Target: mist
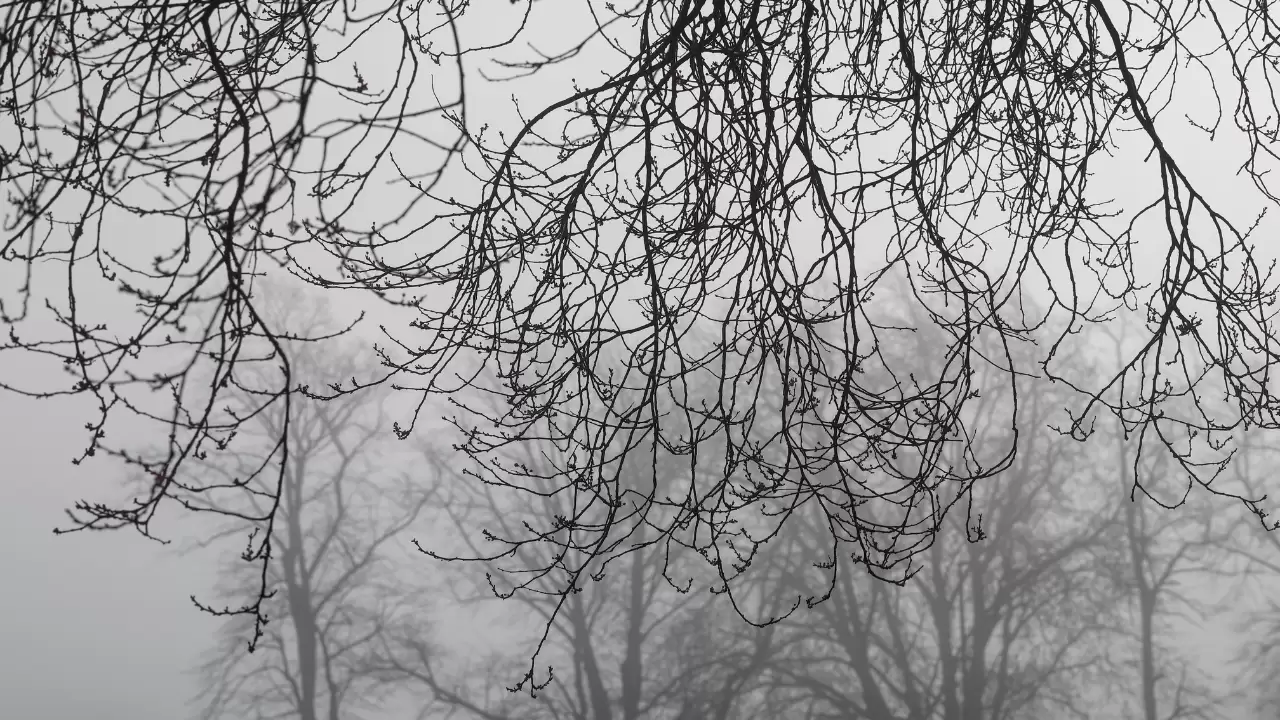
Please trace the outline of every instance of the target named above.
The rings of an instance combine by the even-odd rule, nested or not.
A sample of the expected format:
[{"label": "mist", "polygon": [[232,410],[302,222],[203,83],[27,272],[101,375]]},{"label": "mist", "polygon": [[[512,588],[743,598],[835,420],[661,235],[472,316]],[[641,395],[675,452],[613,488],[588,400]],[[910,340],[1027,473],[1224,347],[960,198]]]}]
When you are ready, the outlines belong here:
[{"label": "mist", "polygon": [[1272,164],[1277,154],[1269,15],[1251,7],[1211,10],[1195,4],[880,2],[473,2],[124,4],[80,1],[4,5],[0,39],[0,393],[0,717],[159,720],[528,720],[996,720],[1276,718],[1280,712],[1277,498],[1278,366]]}]

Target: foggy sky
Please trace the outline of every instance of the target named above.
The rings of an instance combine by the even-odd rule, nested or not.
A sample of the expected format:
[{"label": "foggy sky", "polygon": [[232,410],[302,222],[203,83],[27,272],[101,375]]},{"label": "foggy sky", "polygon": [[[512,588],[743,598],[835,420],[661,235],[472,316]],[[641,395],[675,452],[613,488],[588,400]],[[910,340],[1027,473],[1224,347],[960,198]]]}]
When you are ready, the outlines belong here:
[{"label": "foggy sky", "polygon": [[[96,720],[179,720],[190,715],[187,703],[197,688],[190,672],[219,622],[198,612],[187,598],[194,593],[203,593],[212,583],[211,564],[186,561],[175,553],[127,532],[54,536],[52,527],[65,526],[63,510],[82,497],[121,497],[119,467],[109,462],[72,466],[86,433],[82,428],[88,408],[76,401],[37,401],[5,393],[0,400],[0,580],[0,718],[34,720],[82,718]],[[7,378],[19,364],[7,359],[0,368]]]},{"label": "foggy sky", "polygon": [[[179,720],[193,715],[188,702],[198,689],[192,670],[221,622],[198,612],[187,598],[192,594],[206,596],[216,568],[216,558],[188,559],[126,531],[54,537],[52,527],[66,525],[62,510],[81,498],[120,499],[120,465],[106,460],[77,467],[70,464],[87,439],[82,424],[93,417],[91,405],[80,400],[31,400],[3,392],[0,396],[0,593],[0,719]],[[1186,645],[1199,651],[1202,668],[1228,676],[1225,666],[1234,642],[1225,629],[1232,613],[1226,610],[1207,631],[1187,633]],[[1256,201],[1245,181],[1224,177],[1224,181],[1202,187],[1225,211],[1240,212],[1239,203]],[[29,377],[38,371],[59,380],[48,365],[0,356],[0,377]],[[1209,168],[1207,143],[1192,136],[1178,157],[1191,170]],[[1119,176],[1102,179],[1096,189],[1133,187],[1136,179]],[[1150,250],[1157,257],[1164,250],[1157,242]],[[1237,147],[1227,152],[1234,163]]]}]

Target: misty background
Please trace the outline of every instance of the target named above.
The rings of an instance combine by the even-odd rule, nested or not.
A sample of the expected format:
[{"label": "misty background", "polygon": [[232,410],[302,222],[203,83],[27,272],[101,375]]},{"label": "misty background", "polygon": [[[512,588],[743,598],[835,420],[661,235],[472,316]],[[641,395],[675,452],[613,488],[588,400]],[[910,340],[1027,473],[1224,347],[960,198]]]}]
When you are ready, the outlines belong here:
[{"label": "misty background", "polygon": [[[244,648],[249,632],[198,610],[188,596],[214,604],[242,535],[232,534],[213,548],[194,547],[218,526],[177,513],[163,516],[154,530],[172,544],[163,546],[126,531],[55,536],[64,509],[82,499],[116,501],[136,479],[109,462],[70,463],[85,447],[83,424],[93,407],[77,398],[29,399],[8,393],[0,398],[0,695],[0,717],[171,720],[200,717],[208,705],[200,665],[225,647]],[[421,509],[384,546],[388,565],[380,580],[397,588],[395,621],[430,639],[439,687],[411,677],[410,668],[382,669],[374,691],[381,706],[359,710],[359,718],[411,718],[428,706],[436,717],[454,711],[461,717],[534,717],[522,697],[504,689],[518,681],[537,628],[532,609],[515,599],[464,602],[460,596],[483,590],[485,566],[441,564],[416,550],[414,538],[431,547],[459,547],[464,529],[484,526],[464,515],[452,526],[447,510],[471,506],[470,487],[457,474],[466,462],[440,449],[449,430],[438,418],[450,409],[432,405],[415,439],[363,459],[384,473],[377,482],[437,483]],[[1279,576],[1255,561],[1280,564],[1280,546],[1259,538],[1258,523],[1234,503],[1193,493],[1196,501],[1206,503],[1226,534],[1214,551],[1221,564],[1180,573],[1171,588],[1203,606],[1205,618],[1163,599],[1159,639],[1163,674],[1183,668],[1208,706],[1200,717],[1253,718],[1266,687],[1245,652],[1248,641],[1259,639],[1239,622],[1265,607]],[[1219,207],[1244,218],[1263,207],[1236,167],[1243,145],[1176,125],[1167,131],[1182,163],[1198,177],[1215,179],[1202,189]],[[1133,638],[1109,639],[1089,639],[1091,653],[1111,642],[1121,649],[1113,667],[1097,660],[1063,682],[1099,717],[1139,717]],[[509,101],[513,93],[529,108],[541,97],[559,97],[574,79],[572,68],[542,74],[525,84],[481,85],[472,91],[473,114],[515,124]],[[397,324],[406,318],[353,294],[299,293],[298,305],[321,307],[324,318],[342,324],[363,310],[369,313],[356,338],[366,346],[378,339],[377,324]],[[1094,190],[1125,203],[1152,180],[1143,170],[1148,147],[1138,144],[1098,167]],[[1111,433],[1104,428],[1079,451],[1079,472],[1107,485],[1121,473],[1109,457]],[[0,375],[20,377],[37,386],[66,379],[35,358],[0,354]],[[1200,112],[1203,77],[1180,85],[1170,116]],[[1264,446],[1248,466],[1252,482],[1280,491],[1274,479],[1275,456]],[[802,639],[808,625],[819,629],[819,608],[798,610],[777,632]],[[90,296],[102,317],[124,317],[129,310],[104,287]],[[513,19],[496,12],[472,19],[471,31],[503,34]],[[723,618],[693,627],[725,628],[723,637],[737,643],[751,643],[749,626],[721,624]],[[549,12],[535,17],[534,35],[553,38],[566,20]],[[1156,524],[1191,514],[1187,508],[1164,511],[1140,496],[1144,514]],[[646,669],[668,673],[677,660],[646,644]],[[389,70],[368,47],[357,58],[371,82]],[[1159,548],[1173,547],[1200,529],[1192,521],[1156,542]],[[145,243],[158,229],[140,221],[114,230]],[[620,640],[592,635],[601,653],[616,667]],[[405,503],[376,504],[370,523],[395,518]],[[1163,694],[1160,720],[1176,720],[1179,699]],[[948,548],[964,548],[964,527],[948,527]],[[560,668],[575,651],[566,640],[549,662]],[[1158,244],[1135,264],[1150,269],[1164,251]],[[1121,618],[1134,611],[1132,598],[1109,601]],[[794,677],[769,682],[822,695]],[[623,589],[615,586],[599,604],[623,604]],[[1119,668],[1126,672],[1104,690],[1100,677]],[[1100,505],[1121,508],[1123,492],[1115,491]],[[1274,237],[1274,218],[1266,218],[1259,237]],[[314,471],[327,472],[336,462],[326,455]],[[741,695],[750,695],[763,676],[750,678]],[[382,440],[394,445],[388,422],[379,429]],[[380,584],[360,591],[390,598]],[[405,410],[391,397],[388,419]],[[1258,247],[1264,260],[1276,257],[1274,247]],[[781,665],[800,667],[804,658],[789,657]],[[560,688],[576,676],[557,673]],[[1098,519],[1083,512],[1069,522]],[[501,518],[501,504],[486,509]],[[895,586],[866,592],[901,592]],[[658,598],[671,592],[656,583]],[[813,559],[796,555],[796,567]],[[1227,577],[1209,571],[1228,567]],[[424,437],[435,445],[413,445]],[[376,216],[377,205],[361,209]]]},{"label": "misty background", "polygon": [[[73,400],[38,401],[11,397],[4,404],[9,426],[0,436],[0,456],[6,459],[0,522],[3,543],[4,611],[0,616],[0,716],[28,718],[87,717],[137,720],[199,717],[200,705],[192,701],[202,686],[196,670],[224,621],[199,612],[186,596],[210,597],[226,555],[212,552],[180,554],[174,546],[162,546],[129,533],[117,532],[53,536],[51,528],[64,525],[61,512],[78,500],[117,497],[122,479],[114,472],[102,473],[91,463],[73,467],[68,459],[78,453],[78,435],[67,428],[77,409]],[[1218,577],[1191,574],[1178,580],[1178,588],[1206,602],[1208,618],[1179,617],[1161,634],[1165,643],[1188,663],[1188,669],[1223,694],[1219,708],[1225,717],[1251,717],[1252,688],[1241,682],[1245,667],[1236,656],[1247,637],[1234,626],[1245,614],[1263,607],[1258,592],[1276,584],[1263,573],[1253,583],[1254,593],[1241,593]],[[497,601],[485,610],[449,607],[447,584],[455,580],[458,570],[446,570],[424,556],[407,553],[401,559],[408,573],[436,574],[434,596],[420,611],[453,645],[459,667],[503,647],[502,622],[520,621],[529,612],[514,600]],[[374,718],[405,717],[416,709],[414,699],[362,715]],[[170,532],[175,523],[163,523],[158,534],[177,543],[196,537],[189,526]],[[1217,511],[1243,526],[1251,523],[1232,503],[1218,502]],[[432,537],[422,526],[398,539],[406,547],[411,537]],[[1153,510],[1157,518],[1174,517],[1186,510]],[[234,643],[243,654],[247,634],[241,631]],[[804,623],[810,611],[800,610],[794,621]],[[36,376],[42,369],[33,365],[22,371]],[[461,568],[461,572],[478,575],[479,568]]]}]

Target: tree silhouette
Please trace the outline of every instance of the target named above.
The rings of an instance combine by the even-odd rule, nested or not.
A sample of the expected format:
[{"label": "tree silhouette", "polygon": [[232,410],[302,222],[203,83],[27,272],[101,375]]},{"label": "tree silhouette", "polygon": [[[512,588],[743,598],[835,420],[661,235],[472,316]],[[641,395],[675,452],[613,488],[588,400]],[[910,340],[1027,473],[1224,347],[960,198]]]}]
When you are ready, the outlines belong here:
[{"label": "tree silhouette", "polygon": [[[1131,666],[1137,679],[1133,712],[1146,720],[1226,717],[1221,708],[1226,698],[1213,694],[1195,668],[1176,648],[1178,633],[1169,629],[1173,618],[1196,623],[1211,617],[1217,608],[1196,597],[1196,585],[1206,580],[1214,586],[1227,587],[1240,576],[1240,563],[1231,561],[1240,519],[1225,508],[1214,508],[1210,497],[1190,496],[1192,482],[1170,469],[1171,457],[1159,446],[1143,454],[1145,466],[1135,472],[1132,459],[1137,453],[1118,426],[1108,439],[1110,445],[1095,445],[1100,456],[1111,455],[1114,461],[1100,464],[1092,472],[1114,484],[1116,496],[1121,498],[1121,557],[1112,558],[1116,580],[1129,596],[1134,651]],[[1113,352],[1112,362],[1123,362],[1127,317],[1115,327],[1098,332],[1099,348]],[[1140,488],[1131,480],[1137,475],[1148,479]],[[1182,506],[1180,513],[1164,513],[1162,508]],[[1236,463],[1236,470],[1249,468],[1249,459]],[[1122,667],[1118,675],[1133,672]]]},{"label": "tree silhouette", "polygon": [[[276,591],[271,597],[259,596],[251,612],[200,605],[213,614],[227,616],[216,645],[209,651],[201,668],[201,718],[285,717],[336,720],[377,706],[387,689],[375,662],[380,645],[405,617],[426,610],[403,563],[396,564],[395,544],[408,545],[408,532],[433,500],[434,480],[396,466],[386,432],[385,394],[375,389],[327,401],[300,399],[291,404],[287,438],[295,454],[279,490],[268,485],[269,476],[253,472],[255,466],[279,461],[274,446],[286,424],[282,405],[271,406],[243,425],[228,452],[186,468],[205,481],[181,496],[186,505],[222,515],[223,527],[206,542],[275,530],[274,553],[266,562],[266,584]],[[306,381],[321,383],[348,375],[364,358],[364,347],[346,340],[291,349],[293,368]],[[309,332],[320,331],[329,322],[327,306],[303,292],[275,286],[268,315]],[[219,594],[236,604],[254,596],[263,583],[256,563],[240,560],[222,567]],[[252,638],[258,650],[252,656],[243,652],[246,636]],[[270,508],[278,492],[279,507]]]},{"label": "tree silhouette", "polygon": [[[949,531],[918,557],[924,568],[900,588],[833,563],[821,513],[812,511],[789,526],[792,541],[791,580],[782,591],[827,594],[807,613],[798,613],[778,627],[779,643],[787,648],[786,657],[774,663],[768,683],[793,702],[789,717],[816,706],[820,717],[940,719],[1048,717],[1088,714],[1079,690],[1099,684],[1119,591],[1100,560],[1113,543],[1117,522],[1102,483],[1083,472],[1090,464],[1083,447],[1050,428],[1054,415],[1061,415],[1060,386],[1024,378],[1018,383],[1025,398],[1025,448],[1009,471],[970,490],[974,510],[967,519],[960,512],[948,516]],[[974,446],[1000,445],[1010,394],[992,391],[974,404]]]},{"label": "tree silhouette", "polygon": [[[862,547],[852,559],[891,577],[931,544],[949,504],[1012,465],[1019,443],[1015,400],[1001,453],[968,453],[979,375],[1014,392],[1019,374],[1040,373],[1080,392],[1068,432],[1083,439],[1100,411],[1165,451],[1212,493],[1224,443],[1238,427],[1276,428],[1274,279],[1251,243],[1257,220],[1214,205],[1165,129],[1190,79],[1212,83],[1187,124],[1244,140],[1243,166],[1263,204],[1277,201],[1269,180],[1280,113],[1271,109],[1275,22],[1264,3],[1216,9],[1194,1],[1140,1],[641,0],[633,4],[587,0],[578,14],[518,1],[499,10],[460,1],[123,3],[67,0],[4,4],[0,53],[0,177],[8,196],[0,251],[10,283],[1,299],[9,349],[44,355],[73,374],[69,388],[6,387],[37,396],[84,394],[96,402],[85,456],[104,451],[147,468],[155,487],[124,506],[80,505],[77,528],[149,527],[188,463],[221,449],[244,421],[272,404],[288,406],[298,387],[278,327],[260,312],[255,277],[279,267],[331,290],[356,290],[414,318],[386,325],[380,364],[325,392],[332,397],[372,384],[393,384],[416,402],[397,432],[409,434],[434,395],[456,400],[480,368],[503,379],[501,412],[458,418],[470,434],[458,449],[483,464],[514,442],[551,443],[562,462],[548,479],[602,519],[557,518],[510,541],[570,545],[606,563],[625,542],[612,509],[627,492],[621,456],[687,458],[693,478],[675,493],[653,487],[641,512],[660,507],[648,539],[683,533],[728,586],[743,574],[774,522],[812,501]],[[1060,361],[1085,329],[1124,307],[1147,311],[1140,338],[1112,376],[1074,375]],[[1124,207],[1114,208],[1091,180],[1128,131],[1148,160]],[[121,413],[157,423],[169,440],[165,457],[143,463],[129,441],[107,441],[108,421]],[[235,415],[222,410],[248,365],[277,366],[272,387],[252,389],[259,407]],[[498,83],[512,83],[510,110],[475,103]],[[123,292],[137,315],[113,315],[95,299]],[[274,471],[279,488],[292,457],[282,428]],[[498,482],[517,492],[528,478],[517,468],[500,468]],[[249,555],[267,564],[274,536],[266,532]],[[813,489],[819,474],[843,494]],[[1225,394],[1228,412],[1201,402]]]},{"label": "tree silhouette", "polygon": [[[516,635],[531,631],[528,644],[511,638],[504,643],[529,656],[506,659],[507,685],[541,681],[553,675],[561,681],[524,705],[482,700],[486,688],[474,670],[459,668],[456,659],[440,660],[441,652],[411,630],[400,641],[387,644],[388,676],[418,680],[442,705],[484,717],[557,717],[636,720],[678,713],[678,708],[728,720],[738,690],[755,675],[768,652],[767,636],[744,638],[710,629],[723,625],[730,606],[707,594],[688,593],[691,582],[675,580],[704,564],[667,535],[648,536],[664,510],[642,508],[652,486],[671,488],[688,483],[688,467],[667,457],[656,477],[645,457],[633,456],[626,474],[626,494],[616,510],[620,518],[612,533],[627,540],[615,554],[601,555],[575,548],[571,537],[563,544],[510,541],[551,517],[562,526],[575,512],[556,491],[554,447],[524,443],[507,448],[499,464],[528,474],[527,493],[515,500],[486,470],[447,463],[447,443],[422,446],[433,465],[449,468],[440,507],[451,528],[452,548],[421,544],[422,550],[438,558],[482,563],[483,578],[468,563],[452,571],[462,575],[447,583],[465,606],[475,606],[498,597],[511,600],[534,625],[514,629]],[[781,600],[770,583],[757,583],[751,599],[776,613]],[[477,409],[493,412],[500,395],[477,399]],[[579,524],[600,512],[578,509]],[[624,525],[630,521],[648,523],[630,532]],[[607,522],[590,523],[602,532],[609,530]],[[488,387],[501,386],[489,377]]]}]

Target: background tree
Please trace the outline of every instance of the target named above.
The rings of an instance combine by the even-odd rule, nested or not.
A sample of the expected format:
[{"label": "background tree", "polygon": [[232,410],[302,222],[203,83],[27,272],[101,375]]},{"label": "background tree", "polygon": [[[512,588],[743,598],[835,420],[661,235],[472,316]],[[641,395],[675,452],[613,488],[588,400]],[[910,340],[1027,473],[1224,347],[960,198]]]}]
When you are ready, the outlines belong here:
[{"label": "background tree", "polygon": [[[1089,459],[1082,446],[1050,428],[1060,406],[1051,385],[1026,379],[1021,382],[1020,424],[1025,449],[1006,472],[977,486],[961,502],[972,505],[967,522],[960,513],[950,515],[949,527],[920,557],[921,568],[898,587],[859,573],[841,571],[826,545],[823,513],[815,511],[794,525],[797,544],[792,567],[812,569],[793,577],[813,608],[789,617],[780,630],[787,651],[770,680],[790,695],[796,708],[814,709],[817,717],[989,720],[1091,712],[1077,691],[1104,676],[1091,670],[1102,660],[1114,626],[1113,610],[1119,591],[1102,562],[1116,529],[1115,513],[1088,473]],[[1014,400],[1008,393],[983,393],[971,422],[979,433],[948,459],[955,464],[972,460],[961,453],[1001,443],[1002,417]],[[811,590],[831,582],[826,597]]]},{"label": "background tree", "polygon": [[[372,663],[379,645],[405,613],[419,613],[428,607],[412,594],[414,573],[406,571],[408,532],[433,497],[430,477],[409,477],[386,443],[384,394],[367,391],[326,401],[299,399],[289,406],[290,420],[286,427],[283,405],[270,406],[243,425],[229,452],[190,468],[206,481],[183,499],[193,506],[209,508],[230,519],[214,538],[241,537],[267,518],[278,525],[265,583],[280,590],[264,602],[270,618],[253,654],[244,653],[246,634],[252,636],[254,617],[210,608],[213,613],[230,615],[202,670],[204,692],[199,700],[205,719],[295,717],[304,720],[342,720],[378,704],[388,694]],[[318,385],[343,380],[365,360],[361,347],[347,342],[288,347],[295,377]],[[307,293],[275,287],[275,308],[287,327],[314,334],[331,323],[326,305]],[[222,594],[234,601],[262,583],[256,564],[241,562],[224,568]],[[266,511],[276,496],[260,466],[275,462],[274,445],[283,432],[295,459],[286,466],[276,512]],[[240,409],[253,408],[254,399],[249,397]]]},{"label": "background tree", "polygon": [[[463,567],[448,571],[458,602],[474,607],[498,597],[516,604],[529,621],[508,627],[493,656],[483,653],[461,662],[423,635],[410,631],[386,644],[384,668],[387,677],[420,681],[436,705],[484,718],[548,717],[581,720],[634,720],[664,718],[734,719],[740,691],[761,672],[770,652],[769,634],[736,634],[724,628],[728,606],[678,576],[696,569],[663,536],[649,541],[647,527],[617,534],[628,542],[608,559],[581,545],[568,530],[586,525],[608,531],[607,514],[617,513],[619,524],[652,521],[643,506],[657,501],[654,492],[689,485],[688,469],[669,457],[659,465],[661,475],[653,475],[650,465],[629,457],[618,460],[631,464],[621,496],[586,506],[569,506],[547,481],[555,465],[550,452],[529,444],[515,444],[493,467],[451,465],[450,491],[438,509],[451,528],[452,543],[421,545],[430,554],[443,559],[482,558],[486,572],[482,581]],[[561,536],[554,557],[541,544],[504,542],[522,527],[535,527],[551,518]],[[502,468],[513,467],[528,480],[524,501],[512,503],[502,491]],[[492,694],[493,686],[523,676],[515,685],[536,687],[535,697],[519,703]],[[495,666],[494,655],[512,677],[496,679],[478,670],[480,665]],[[477,397],[472,408],[490,414],[499,394]],[[753,597],[758,604],[778,604],[765,587]],[[440,458],[442,445],[425,445],[422,452]],[[515,669],[533,659],[522,674]],[[562,593],[565,583],[575,590]]]},{"label": "background tree", "polygon": [[[1280,695],[1273,680],[1280,667],[1280,604],[1275,600],[1276,582],[1280,575],[1280,544],[1273,533],[1237,537],[1232,545],[1232,552],[1245,563],[1243,589],[1237,594],[1252,601],[1250,609],[1239,615],[1232,624],[1242,640],[1233,653],[1234,688],[1244,699],[1239,712],[1251,712],[1251,716],[1261,719],[1280,717]],[[1259,495],[1273,495],[1276,491],[1276,453],[1280,446],[1271,432],[1255,431],[1242,433],[1242,450],[1232,478]]]},{"label": "background tree", "polygon": [[[278,266],[330,289],[356,289],[417,317],[389,323],[380,361],[353,384],[395,383],[423,409],[432,395],[457,393],[482,365],[503,380],[504,411],[477,424],[461,452],[497,458],[513,441],[555,447],[553,484],[581,500],[618,497],[625,482],[619,455],[656,444],[677,457],[714,451],[727,459],[717,472],[699,474],[663,522],[626,524],[652,539],[698,526],[709,563],[758,543],[738,521],[800,496],[809,477],[825,473],[849,489],[832,513],[877,550],[846,561],[888,570],[927,550],[945,515],[915,509],[946,505],[1013,464],[1019,438],[984,463],[950,464],[951,444],[971,442],[975,369],[990,360],[1011,392],[1022,373],[1041,373],[1078,390],[1073,436],[1101,409],[1167,452],[1211,493],[1217,467],[1198,458],[1244,425],[1277,428],[1275,391],[1266,381],[1280,354],[1270,306],[1277,286],[1252,244],[1257,212],[1223,208],[1188,167],[1168,125],[1186,87],[1197,106],[1185,125],[1234,136],[1259,203],[1274,204],[1275,113],[1270,113],[1273,20],[1264,4],[1217,9],[1195,2],[1077,0],[969,2],[641,0],[630,6],[588,0],[581,14],[525,3],[482,14],[466,3],[383,0],[375,5],[281,0],[187,3],[59,1],[4,4],[0,50],[0,177],[8,196],[0,254],[10,278],[0,315],[11,328],[5,346],[63,363],[74,377],[68,388],[9,387],[35,395],[84,394],[96,400],[85,456],[103,450],[144,468],[157,483],[137,504],[80,506],[80,528],[134,527],[144,532],[167,499],[182,500],[181,467],[220,449],[258,409],[288,402],[297,385],[277,326],[260,312],[253,275]],[[1071,374],[1077,332],[1122,306],[1148,308],[1141,336],[1112,377]],[[1096,175],[1127,131],[1137,138],[1133,203],[1114,211]],[[109,419],[126,412],[159,424],[168,451],[143,463],[129,439],[112,446]],[[904,376],[894,364],[904,322],[930,333],[931,372]],[[513,81],[510,111],[461,112],[495,66]],[[223,413],[247,365],[277,366],[251,413]],[[122,291],[137,315],[115,316],[88,295]],[[250,556],[269,565],[275,526],[268,523]],[[558,535],[519,527],[516,531],[554,556]],[[871,498],[914,518],[907,529],[868,508]],[[281,426],[274,484],[281,488],[291,455]],[[554,26],[559,49],[515,52]],[[750,581],[721,561],[712,584]],[[902,312],[892,278],[905,278],[911,312]],[[626,544],[610,527],[600,561]],[[1107,391],[1122,384],[1137,390],[1117,405]],[[864,483],[870,476],[899,488],[887,494]],[[690,392],[691,372],[717,377]],[[1218,101],[1204,104],[1198,76]],[[1211,413],[1202,398],[1227,396]],[[1038,353],[1013,351],[1030,338]]]},{"label": "background tree", "polygon": [[[1170,628],[1170,619],[1177,619],[1182,627],[1211,617],[1213,608],[1194,587],[1206,582],[1228,585],[1237,583],[1240,564],[1234,561],[1239,519],[1207,497],[1193,495],[1193,484],[1174,469],[1178,463],[1158,446],[1143,452],[1136,446],[1143,440],[1128,436],[1118,423],[1106,439],[1110,447],[1104,450],[1100,442],[1094,447],[1112,455],[1112,461],[1094,471],[1114,478],[1116,497],[1121,498],[1121,516],[1124,556],[1117,569],[1130,597],[1131,631],[1136,643],[1136,708],[1143,720],[1227,717],[1220,708],[1227,695],[1212,691],[1198,668],[1176,648],[1179,632]],[[1124,362],[1123,346],[1133,318],[1122,316],[1115,325],[1097,330],[1098,343],[1114,354],[1114,362]],[[1148,478],[1142,485],[1135,481],[1137,477]],[[1182,506],[1182,513],[1167,511]]]},{"label": "background tree", "polygon": [[[1192,622],[1212,616],[1208,603],[1196,596],[1193,584],[1214,578],[1228,584],[1236,582],[1228,553],[1230,515],[1216,509],[1202,497],[1194,499],[1184,513],[1172,516],[1133,497],[1129,458],[1135,452],[1123,443],[1119,432],[1115,438],[1117,474],[1121,491],[1131,497],[1123,505],[1124,541],[1128,556],[1127,573],[1136,623],[1138,685],[1140,716],[1146,720],[1224,717],[1217,709],[1224,696],[1211,690],[1180,651],[1169,646],[1179,638],[1166,627],[1170,615]],[[1161,462],[1162,456],[1154,453],[1152,465],[1148,470],[1148,492],[1159,492],[1161,470],[1169,472],[1169,462]]]}]

